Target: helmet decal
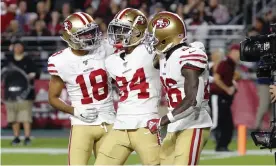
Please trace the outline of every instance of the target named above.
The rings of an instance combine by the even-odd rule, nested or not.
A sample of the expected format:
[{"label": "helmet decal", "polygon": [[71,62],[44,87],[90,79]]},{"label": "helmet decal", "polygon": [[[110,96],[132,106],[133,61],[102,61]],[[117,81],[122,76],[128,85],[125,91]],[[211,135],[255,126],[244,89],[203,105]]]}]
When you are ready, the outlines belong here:
[{"label": "helmet decal", "polygon": [[168,27],[170,23],[169,19],[165,18],[161,18],[154,20],[152,24],[154,25],[152,25],[153,27],[156,26],[156,29],[162,29],[167,27],[167,25]]},{"label": "helmet decal", "polygon": [[71,21],[67,20],[64,22],[64,29],[67,30],[71,30],[72,29],[72,25]]},{"label": "helmet decal", "polygon": [[138,19],[137,24],[140,25],[144,25],[146,23],[146,19],[142,16],[138,16]]}]

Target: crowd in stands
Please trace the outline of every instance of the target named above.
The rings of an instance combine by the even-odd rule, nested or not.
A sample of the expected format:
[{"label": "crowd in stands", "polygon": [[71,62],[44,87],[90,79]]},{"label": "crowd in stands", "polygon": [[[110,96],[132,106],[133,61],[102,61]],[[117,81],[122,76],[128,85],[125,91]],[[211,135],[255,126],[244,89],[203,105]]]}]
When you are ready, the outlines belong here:
[{"label": "crowd in stands", "polygon": [[[207,48],[210,42],[206,42],[204,36],[217,33],[208,31],[205,27],[209,25],[221,25],[232,24],[231,20],[238,14],[243,13],[243,8],[244,0],[3,0],[1,3],[1,43],[3,50],[1,51],[10,51],[9,45],[18,40],[23,36],[39,37],[42,36],[59,36],[62,31],[62,21],[73,12],[82,11],[91,15],[99,25],[100,28],[104,35],[106,34],[108,24],[119,10],[129,7],[137,8],[142,11],[150,19],[155,13],[166,10],[174,12],[184,19],[186,24],[189,26],[201,26],[201,28],[197,28],[196,30],[190,31],[188,35],[196,35],[200,37],[194,37],[194,40],[203,41]],[[268,33],[270,23],[275,22],[275,14],[272,8],[266,10],[262,17],[257,17],[252,27],[249,28],[247,35],[255,35]],[[26,50],[49,50],[44,47],[50,48],[51,53],[55,52],[59,48],[55,42],[51,41],[43,41],[38,40],[26,42]],[[217,42],[212,41],[214,43],[224,43],[220,41]],[[240,22],[236,22],[238,25]]]},{"label": "crowd in stands", "polygon": [[218,0],[177,0],[130,0],[132,1],[124,0],[5,0],[1,2],[1,31],[3,39],[11,39],[26,35],[31,36],[56,36],[60,34],[62,27],[61,23],[67,16],[74,12],[83,11],[88,13],[93,16],[96,21],[100,26],[102,32],[106,32],[107,26],[117,12],[124,8],[131,7],[139,9],[145,13],[149,18],[154,14],[160,11],[166,10],[175,12],[180,15],[183,19],[187,20],[187,24],[191,25],[212,24],[227,24],[230,20],[233,13],[229,13],[227,7],[219,3]]}]

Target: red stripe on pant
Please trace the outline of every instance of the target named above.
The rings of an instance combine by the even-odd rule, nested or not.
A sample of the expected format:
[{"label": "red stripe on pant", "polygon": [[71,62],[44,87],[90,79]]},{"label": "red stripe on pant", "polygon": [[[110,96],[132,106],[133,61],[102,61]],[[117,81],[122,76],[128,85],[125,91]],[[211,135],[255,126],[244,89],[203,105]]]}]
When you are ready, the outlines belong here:
[{"label": "red stripe on pant", "polygon": [[69,139],[68,152],[68,165],[70,166],[70,154],[71,140],[72,136],[73,124],[71,127]]},{"label": "red stripe on pant", "polygon": [[202,129],[194,129],[190,147],[189,160],[188,165],[195,165],[197,164],[198,154],[199,156],[200,145],[201,141]]},{"label": "red stripe on pant", "polygon": [[202,133],[202,129],[199,129],[200,131],[198,142],[197,150],[196,155],[195,161],[195,165],[197,165],[197,163],[200,151],[201,141]]}]

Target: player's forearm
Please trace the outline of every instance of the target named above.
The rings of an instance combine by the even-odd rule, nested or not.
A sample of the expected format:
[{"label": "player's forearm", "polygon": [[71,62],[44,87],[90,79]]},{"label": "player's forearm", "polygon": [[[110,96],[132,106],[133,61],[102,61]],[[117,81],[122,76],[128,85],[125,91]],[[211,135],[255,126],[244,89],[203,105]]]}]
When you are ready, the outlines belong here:
[{"label": "player's forearm", "polygon": [[198,73],[193,73],[192,75],[190,74],[186,77],[185,84],[184,82],[185,92],[186,96],[185,97],[182,101],[173,111],[168,113],[166,116],[162,117],[161,124],[159,125],[165,125],[179,120],[185,118],[185,117],[190,115],[194,110],[194,108],[197,104],[197,96],[199,84]]},{"label": "player's forearm", "polygon": [[[186,116],[190,115],[191,112],[192,114],[193,108],[196,104],[196,100],[194,97],[194,99],[187,97],[185,97],[182,101],[177,108],[174,109],[171,113],[175,121],[177,121],[184,118]],[[168,117],[168,114],[162,117],[161,126],[167,125],[167,124],[171,123],[171,122]]]},{"label": "player's forearm", "polygon": [[53,98],[49,98],[49,102],[52,107],[56,109],[65,113],[67,113],[73,115],[74,113],[74,108],[71,106],[67,104],[59,98],[55,98],[57,97]]}]

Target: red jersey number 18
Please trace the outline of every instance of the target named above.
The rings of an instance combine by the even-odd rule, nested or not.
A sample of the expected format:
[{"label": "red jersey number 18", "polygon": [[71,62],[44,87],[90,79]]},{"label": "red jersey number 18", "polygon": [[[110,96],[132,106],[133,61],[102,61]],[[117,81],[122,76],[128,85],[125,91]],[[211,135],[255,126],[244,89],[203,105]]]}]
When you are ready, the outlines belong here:
[{"label": "red jersey number 18", "polygon": [[[93,98],[99,101],[104,99],[107,98],[108,94],[108,77],[105,70],[101,69],[100,69],[92,71],[89,75],[90,85],[85,83],[85,80],[83,75],[78,75],[76,79],[76,83],[80,85],[81,90],[83,98],[81,101],[82,104],[88,104],[93,103]],[[99,82],[97,82],[96,79],[97,76],[99,76],[103,79]],[[88,92],[88,90],[87,86],[92,86],[92,92]],[[99,90],[102,88],[103,89],[103,93],[101,94],[99,94]],[[90,96],[89,93],[92,94],[93,97]]]}]

